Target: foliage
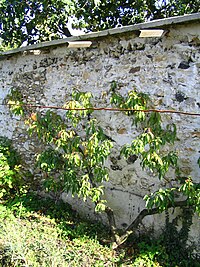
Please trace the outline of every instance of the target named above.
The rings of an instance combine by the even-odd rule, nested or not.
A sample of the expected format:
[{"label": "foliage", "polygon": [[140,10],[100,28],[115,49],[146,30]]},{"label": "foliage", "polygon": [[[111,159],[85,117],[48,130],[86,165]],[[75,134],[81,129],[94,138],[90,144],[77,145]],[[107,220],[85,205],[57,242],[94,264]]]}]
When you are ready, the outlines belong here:
[{"label": "foliage", "polygon": [[[165,125],[162,121],[161,115],[157,112],[153,112],[147,115],[142,110],[152,109],[152,104],[148,96],[142,93],[138,93],[136,90],[128,92],[127,96],[123,96],[117,93],[117,84],[113,84],[111,88],[111,103],[122,109],[128,109],[125,113],[126,115],[131,116],[133,124],[137,126],[139,124],[140,133],[131,143],[124,146],[121,150],[121,154],[127,158],[132,155],[137,155],[140,159],[142,168],[147,169],[153,173],[158,175],[159,179],[163,179],[170,168],[173,168],[178,175],[177,179],[177,183],[175,187],[171,186],[170,188],[161,188],[157,191],[145,196],[143,200],[146,200],[146,206],[149,210],[155,207],[161,212],[165,211],[169,206],[173,206],[177,197],[181,195],[186,196],[188,205],[195,207],[195,211],[199,214],[200,205],[199,201],[200,197],[200,193],[199,184],[194,184],[191,177],[186,179],[181,180],[178,171],[178,156],[176,151],[170,151],[169,148],[176,140],[176,125],[172,123]],[[167,145],[169,149],[165,149]]]},{"label": "foliage", "polygon": [[7,198],[12,197],[12,196],[24,191],[25,189],[24,181],[23,177],[24,175],[22,167],[20,164],[19,156],[12,146],[12,144],[10,140],[5,137],[0,137],[0,199],[3,198]]},{"label": "foliage", "polygon": [[[166,253],[171,256],[168,259],[168,266],[196,266],[194,259],[193,261],[194,254],[192,257],[192,252],[194,248],[192,243],[188,244],[188,237],[192,223],[193,212],[191,209],[185,208],[184,207],[183,211],[182,216],[178,216],[171,221],[170,222],[169,214],[170,213],[166,212],[166,223],[165,228],[160,240],[161,243],[165,248]],[[179,219],[181,219],[182,224],[180,227],[179,223]]]},{"label": "foliage", "polygon": [[11,46],[11,44],[7,42],[7,43],[2,39],[0,37],[0,52],[5,52],[12,49],[16,49],[18,46],[16,44],[12,44]]},{"label": "foliage", "polygon": [[[47,191],[55,191],[59,193],[66,191],[78,196],[84,201],[91,200],[94,204],[96,211],[106,211],[116,242],[120,243],[114,222],[113,212],[103,198],[104,190],[104,182],[108,181],[109,177],[105,163],[111,152],[111,149],[114,143],[110,137],[105,135],[97,120],[93,109],[92,98],[92,94],[88,92],[73,91],[70,101],[68,101],[64,107],[68,110],[59,115],[50,110],[32,113],[26,121],[29,127],[29,133],[43,142],[47,149],[37,156],[37,164],[43,174],[43,183]],[[176,175],[177,184],[168,188],[162,188],[144,197],[147,209],[142,211],[131,225],[132,228],[128,228],[127,233],[140,223],[145,216],[161,212],[171,207],[177,207],[177,205],[192,206],[198,214],[200,209],[199,196],[199,184],[193,183],[191,178],[182,178],[178,172],[178,157],[176,151],[170,150],[176,140],[176,126],[173,124],[168,124],[163,121],[160,114],[156,112],[146,113],[145,110],[149,109],[153,110],[153,104],[147,95],[133,90],[128,92],[128,94],[123,96],[118,93],[117,84],[113,82],[110,92],[110,103],[116,107],[125,109],[125,115],[129,116],[134,126],[137,127],[138,136],[130,143],[121,148],[121,154],[126,157],[135,156],[140,159],[141,166],[153,174],[157,175],[159,179],[165,179],[166,174],[170,170]],[[8,99],[14,103],[19,100],[18,94],[12,92]],[[181,203],[177,200],[183,199]]]},{"label": "foliage", "polygon": [[166,264],[168,260],[168,256],[165,250],[165,247],[160,244],[150,244],[143,242],[142,242],[138,245],[140,253],[135,257],[134,261],[133,266],[148,266],[157,267],[162,266],[164,265],[160,265],[160,262],[162,262]]},{"label": "foliage", "polygon": [[31,0],[24,1],[6,0],[2,0],[0,4],[0,12],[1,16],[0,21],[0,36],[3,40],[4,45],[8,45],[8,44],[12,47],[16,46],[20,46],[23,42],[27,42],[27,44],[32,44],[39,41],[45,41],[50,40],[57,39],[64,35],[65,37],[70,35],[68,28],[66,26],[69,17],[74,9],[74,1],[70,0],[50,0],[52,1],[46,0],[33,1]]},{"label": "foliage", "polygon": [[[103,190],[102,182],[109,180],[108,172],[104,164],[108,156],[113,145],[110,138],[106,136],[93,115],[92,102],[92,94],[73,91],[71,100],[66,103],[65,108],[69,109],[66,113],[66,117],[64,121],[62,116],[50,111],[39,113],[32,113],[26,122],[29,126],[29,133],[34,134],[47,145],[47,150],[43,151],[37,158],[37,164],[43,171],[44,183],[46,190],[63,191],[70,191],[73,195],[76,194],[85,201],[89,198],[96,204],[96,210],[101,210],[105,209],[105,200],[102,200]],[[170,151],[166,149],[166,145],[173,145],[176,139],[176,126],[173,124],[164,124],[160,114],[156,112],[148,114],[143,111],[154,107],[147,95],[133,90],[128,92],[127,96],[120,95],[117,91],[117,84],[113,82],[111,86],[111,91],[110,104],[126,110],[125,114],[131,117],[133,125],[138,127],[140,134],[133,140],[131,144],[125,145],[121,150],[121,154],[127,158],[132,155],[137,155],[140,159],[142,167],[149,170],[153,173],[158,175],[159,179],[163,179],[170,168],[178,169],[177,163],[178,157],[176,151]],[[148,209],[155,207],[161,212],[171,206],[173,206],[177,196],[181,194],[187,197],[188,205],[195,206],[195,210],[199,213],[199,185],[193,183],[191,178],[186,179],[178,179],[176,187],[172,187],[164,189],[160,188],[159,190],[144,197]],[[7,98],[12,105],[12,109],[15,114],[23,114],[22,96],[17,91],[13,90]]]},{"label": "foliage", "polygon": [[[182,246],[183,233],[176,230],[176,221],[168,225],[168,230],[157,240],[151,239],[150,235],[130,238],[127,246],[120,249],[115,253],[110,246],[111,238],[109,232],[105,226],[98,223],[92,223],[88,221],[83,221],[67,204],[60,201],[56,203],[50,198],[43,199],[33,194],[28,193],[7,201],[0,205],[0,267],[23,266],[62,266],[94,266],[98,267],[103,266],[152,266],[175,267],[198,266],[197,260],[193,259],[188,251],[184,250]],[[187,210],[185,215],[189,214]],[[190,222],[188,217],[187,222]]]},{"label": "foliage", "polygon": [[97,1],[84,1],[82,0],[77,2],[77,8],[76,12],[75,17],[79,19],[79,26],[91,31],[101,30],[106,29],[113,28],[117,26],[125,26],[150,20],[159,19],[168,17],[193,13],[200,11],[199,2],[198,0],[193,1],[187,0],[180,0],[176,1],[172,0],[166,1],[167,0],[160,1],[156,0],[146,1],[139,0],[135,1],[129,0],[125,1],[119,0],[115,1],[113,0],[105,1],[107,0]]},{"label": "foliage", "polygon": [[159,190],[154,192],[149,195],[144,196],[144,200],[146,200],[146,206],[149,210],[150,209],[154,207],[158,208],[160,212],[161,212],[165,210],[169,207],[174,205],[177,197],[179,196],[186,197],[187,203],[187,205],[193,207],[194,211],[198,214],[200,214],[200,187],[199,182],[195,184],[192,180],[190,176],[188,179],[186,179],[180,184],[177,183],[176,187],[172,187],[165,189],[160,188]]},{"label": "foliage", "polygon": [[143,168],[148,168],[153,172],[157,173],[160,179],[163,178],[169,169],[170,166],[177,166],[177,156],[175,152],[171,151],[164,154],[161,149],[167,144],[174,143],[176,136],[176,126],[173,124],[167,124],[164,129],[162,126],[162,122],[160,114],[156,112],[153,112],[147,117],[143,111],[151,107],[147,105],[148,98],[145,94],[137,93],[137,91],[129,91],[128,96],[124,97],[120,95],[113,92],[111,98],[111,103],[116,105],[120,108],[127,109],[142,110],[140,111],[129,111],[125,113],[129,116],[133,114],[133,124],[137,125],[140,121],[140,125],[143,131],[138,137],[134,139],[131,145],[124,146],[121,152],[123,154],[127,157],[134,154],[138,155],[141,159],[141,164]]},{"label": "foliage", "polygon": [[4,203],[4,205],[0,205],[0,266],[4,267],[11,266],[61,266],[104,266],[104,262],[109,266],[114,266],[120,259],[120,257],[113,257],[113,252],[107,245],[99,243],[105,236],[109,238],[108,234],[103,226],[82,221],[76,215],[65,203],[60,202],[56,204],[50,199],[40,199],[36,196],[27,194],[20,198],[16,198],[11,202]]},{"label": "foliage", "polygon": [[3,51],[8,45],[12,48],[21,46],[24,42],[27,44],[32,44],[41,41],[45,41],[70,36],[70,33],[66,25],[70,18],[73,19],[73,27],[75,28],[79,27],[88,31],[94,31],[112,28],[118,26],[124,26],[149,20],[158,19],[173,16],[194,13],[200,11],[199,2],[198,0],[191,1],[189,0],[178,0],[160,1],[156,0],[146,1],[139,0],[135,1],[129,0],[125,1],[119,0],[116,1],[112,0],[107,1],[91,0],[87,1],[81,0],[77,1],[73,0],[41,0],[37,1],[29,0],[24,1],[6,0],[2,0],[0,3],[0,37],[3,41]]},{"label": "foliage", "polygon": [[200,213],[200,184],[196,183],[196,185],[192,180],[190,176],[188,179],[186,179],[184,183],[180,186],[179,191],[183,193],[183,195],[187,197],[188,201],[188,202],[190,205],[194,205],[195,209],[195,210],[199,215]]},{"label": "foliage", "polygon": [[[45,177],[44,184],[47,190],[61,191],[61,190],[76,194],[85,201],[89,198],[96,204],[96,210],[100,210],[105,209],[104,200],[100,199],[103,194],[103,182],[108,180],[108,173],[104,163],[110,153],[112,143],[104,134],[102,129],[94,118],[91,117],[92,110],[70,110],[66,112],[66,119],[64,122],[61,116],[51,111],[48,111],[44,114],[39,113],[31,115],[27,122],[30,125],[29,130],[30,134],[36,133],[39,139],[49,146],[47,150],[38,155],[37,160],[37,164],[43,171]],[[88,93],[84,93],[74,92],[70,101],[65,106],[69,108],[87,108],[92,107],[91,100],[92,95]]]},{"label": "foliage", "polygon": [[132,264],[127,266],[133,266],[162,267],[182,267],[193,266],[195,267],[199,265],[198,259],[191,255],[191,248],[188,248],[188,246],[185,246],[185,242],[181,239],[183,238],[182,233],[177,232],[176,225],[170,224],[173,228],[168,229],[164,231],[164,233],[160,237],[156,239],[152,239],[144,235],[138,243],[137,247],[133,244],[129,244],[129,252],[133,247],[135,253],[131,255],[133,260],[129,260]]},{"label": "foliage", "polygon": [[16,115],[24,115],[25,111],[25,108],[23,106],[23,96],[20,91],[13,88],[11,88],[11,90],[10,94],[8,94],[4,101],[5,101],[6,104],[10,106],[9,107],[10,111]]}]

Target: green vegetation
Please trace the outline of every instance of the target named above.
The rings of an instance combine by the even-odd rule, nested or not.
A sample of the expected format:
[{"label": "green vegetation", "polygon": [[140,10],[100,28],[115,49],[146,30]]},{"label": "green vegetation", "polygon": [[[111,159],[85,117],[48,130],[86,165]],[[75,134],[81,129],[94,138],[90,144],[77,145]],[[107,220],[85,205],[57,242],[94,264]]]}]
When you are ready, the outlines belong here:
[{"label": "green vegetation", "polygon": [[139,0],[135,1],[129,0],[124,1],[122,0],[87,0],[89,1],[81,0],[77,1],[73,0],[40,0],[36,1],[30,0],[23,1],[9,0],[0,0],[0,37],[2,40],[2,50],[18,47],[24,43],[31,44],[42,41],[46,41],[65,37],[70,35],[67,25],[69,19],[73,19],[73,28],[79,27],[87,31],[95,31],[112,28],[119,26],[125,26],[149,20],[158,19],[167,17],[194,13],[200,11],[199,0],[189,1],[191,0],[162,0],[151,0],[147,1]]},{"label": "green vegetation", "polygon": [[0,188],[1,197],[0,206],[0,267],[23,267],[58,266],[62,267],[71,266],[117,266],[130,266],[177,267],[198,266],[198,260],[191,255],[192,248],[186,248],[187,236],[190,225],[193,212],[189,209],[185,210],[184,217],[183,226],[181,230],[177,231],[176,226],[176,222],[169,223],[167,214],[166,219],[166,229],[161,237],[157,240],[153,240],[151,235],[138,237],[134,235],[129,236],[126,243],[114,250],[112,247],[112,236],[109,229],[97,222],[91,222],[80,219],[76,213],[68,204],[48,198],[42,198],[32,192],[28,186],[24,187],[24,181],[22,184],[20,179],[14,179],[13,177],[20,178],[18,170],[15,166],[20,163],[19,156],[12,146],[11,142],[5,138],[1,138],[1,155],[0,153],[1,181],[2,184]]},{"label": "green vegetation", "polygon": [[24,175],[27,175],[28,173],[25,174],[21,165],[20,164],[20,158],[18,154],[14,149],[10,140],[4,137],[0,137],[0,201],[2,197],[3,198],[6,199],[25,191],[26,185],[25,187]]},{"label": "green vegetation", "polygon": [[94,31],[106,29],[113,28],[117,26],[125,26],[146,21],[187,14],[195,13],[200,11],[199,2],[198,0],[191,1],[189,0],[151,0],[147,1],[139,0],[134,1],[130,0],[108,0],[110,1],[102,0],[94,0],[88,1],[81,0],[77,1],[77,5],[75,13],[75,17],[79,19],[79,25],[81,28],[85,28],[90,31]]},{"label": "green vegetation", "polygon": [[1,196],[0,201],[0,267],[20,266],[33,267],[50,266],[54,267],[59,266],[104,266],[104,262],[110,266],[115,266],[120,260],[120,256],[114,256],[111,246],[106,245],[110,237],[109,233],[105,226],[102,226],[98,223],[91,223],[81,220],[71,208],[67,204],[60,201],[56,205],[53,199],[43,199],[30,192],[30,188],[26,187],[20,171],[21,168],[19,155],[12,146],[11,142],[6,138],[1,138],[0,141],[0,192]]},{"label": "green vegetation", "polygon": [[161,188],[150,194],[143,197],[146,202],[146,209],[142,209],[134,221],[121,234],[117,229],[115,222],[115,211],[110,208],[104,197],[104,188],[105,182],[109,180],[109,171],[105,164],[105,162],[111,153],[111,149],[115,144],[111,138],[105,134],[98,121],[95,115],[93,104],[93,97],[91,93],[74,91],[63,108],[66,109],[65,116],[61,116],[50,110],[39,112],[34,112],[30,115],[23,105],[23,100],[18,92],[12,91],[7,98],[13,112],[22,116],[28,126],[28,131],[34,138],[38,138],[44,145],[45,149],[37,156],[37,165],[41,171],[43,188],[47,191],[54,191],[58,195],[63,191],[71,193],[84,201],[89,200],[94,203],[95,211],[106,213],[116,246],[120,246],[125,242],[129,235],[133,234],[146,216],[160,213],[172,207],[180,207],[181,208],[190,207],[192,212],[200,212],[200,191],[199,184],[193,182],[191,177],[185,177],[180,173],[178,163],[178,155],[173,149],[174,142],[177,141],[175,125],[164,123],[160,114],[156,112],[148,114],[143,110],[153,109],[153,104],[147,95],[136,90],[131,90],[124,96],[120,95],[117,87],[117,83],[113,83],[110,90],[107,95],[111,105],[125,110],[124,115],[129,116],[136,128],[137,126],[138,136],[129,144],[127,144],[121,148],[121,155],[128,159],[131,156],[139,158],[142,168],[150,171],[156,175],[160,179],[165,179],[166,174],[170,169],[176,179],[176,184]]},{"label": "green vegetation", "polygon": [[107,234],[103,227],[96,224],[81,221],[71,209],[65,204],[60,202],[57,205],[50,199],[43,200],[33,195],[29,194],[20,198],[13,199],[13,201],[0,206],[0,266],[4,267],[17,266],[32,266],[36,267],[47,266],[104,266],[105,263],[111,266],[120,261],[120,257],[113,257],[113,253],[109,246],[100,243]]},{"label": "green vegetation", "polygon": [[120,267],[128,266],[177,267],[198,266],[198,260],[191,257],[190,250],[182,247],[181,239],[176,230],[172,232],[176,237],[175,244],[169,245],[171,234],[167,232],[157,240],[153,240],[149,234],[148,237],[142,236],[129,238],[127,244],[115,251],[112,248],[111,236],[108,229],[104,226],[97,222],[93,223],[80,219],[70,206],[60,201],[56,203],[50,198],[43,199],[31,193],[27,193],[8,201],[2,201],[0,205],[0,267],[12,267],[16,266],[21,267],[25,266],[30,267],[53,266],[51,267],[84,266],[88,267],[93,266],[99,267],[107,266]]}]

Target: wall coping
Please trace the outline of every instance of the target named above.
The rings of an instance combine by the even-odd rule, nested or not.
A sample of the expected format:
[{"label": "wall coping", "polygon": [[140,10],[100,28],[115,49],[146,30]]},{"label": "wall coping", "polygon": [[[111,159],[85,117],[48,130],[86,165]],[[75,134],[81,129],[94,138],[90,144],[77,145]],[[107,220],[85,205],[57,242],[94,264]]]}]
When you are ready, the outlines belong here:
[{"label": "wall coping", "polygon": [[141,23],[128,26],[126,26],[110,29],[97,32],[93,32],[77,36],[73,36],[61,39],[51,41],[43,42],[36,44],[22,47],[4,52],[0,52],[0,59],[9,56],[27,51],[34,50],[38,50],[60,45],[67,44],[69,43],[67,42],[77,41],[81,41],[92,40],[103,37],[113,35],[137,31],[144,29],[156,28],[165,27],[172,25],[190,23],[200,20],[200,13],[196,13],[192,14],[161,19],[155,20],[148,22]]}]

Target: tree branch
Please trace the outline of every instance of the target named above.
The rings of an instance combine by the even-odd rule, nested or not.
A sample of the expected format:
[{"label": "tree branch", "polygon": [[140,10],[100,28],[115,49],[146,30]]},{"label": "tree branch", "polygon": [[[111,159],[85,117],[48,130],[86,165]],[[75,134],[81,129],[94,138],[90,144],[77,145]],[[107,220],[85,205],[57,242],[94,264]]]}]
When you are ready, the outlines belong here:
[{"label": "tree branch", "polygon": [[[160,209],[158,208],[155,208],[151,209],[145,209],[141,211],[133,222],[127,227],[126,231],[133,231],[137,229],[137,228],[144,218],[145,217],[149,215],[152,215],[160,213]],[[187,200],[182,200],[184,201],[178,201],[174,202],[174,204],[173,205],[169,205],[167,208],[167,209],[175,207],[183,207],[188,205],[188,204]]]},{"label": "tree branch", "polygon": [[121,245],[121,238],[118,233],[118,231],[116,225],[114,214],[113,210],[109,207],[107,206],[105,210],[105,212],[107,216],[108,220],[112,235],[113,241],[113,248],[114,250],[117,245],[117,247]]},{"label": "tree branch", "polygon": [[[144,218],[145,217],[149,215],[159,214],[160,213],[160,209],[158,208],[155,208],[151,209],[143,209],[138,215],[132,223],[127,227],[122,236],[120,236],[120,241],[116,242],[114,249],[116,249],[125,242],[130,235],[136,230],[141,223]],[[182,200],[184,201],[177,201],[167,207],[167,209],[172,208],[180,207],[184,207],[188,206],[188,204],[187,200]]]},{"label": "tree branch", "polygon": [[[24,104],[20,104],[21,107],[34,108],[47,109],[66,110],[73,110],[82,111],[86,110],[97,111],[104,111],[125,112],[131,111],[132,112],[140,112],[149,113],[153,112],[160,113],[167,113],[184,115],[193,116],[200,116],[200,113],[188,112],[181,111],[175,110],[168,110],[152,109],[148,109],[144,110],[127,108],[121,108],[103,107],[99,107],[81,108],[68,108],[56,106],[48,106],[40,105]],[[0,104],[0,105],[9,106],[16,106],[16,104]]]}]

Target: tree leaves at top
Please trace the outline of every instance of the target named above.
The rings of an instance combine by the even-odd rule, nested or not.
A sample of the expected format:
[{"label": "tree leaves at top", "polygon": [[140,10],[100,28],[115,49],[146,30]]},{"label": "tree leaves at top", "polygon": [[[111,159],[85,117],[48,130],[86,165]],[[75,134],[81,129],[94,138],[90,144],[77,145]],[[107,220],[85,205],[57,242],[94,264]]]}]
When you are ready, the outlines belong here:
[{"label": "tree leaves at top", "polygon": [[60,38],[63,36],[70,36],[70,33],[67,27],[68,18],[73,10],[73,2],[70,0],[40,0],[36,1],[30,0],[4,0],[0,2],[0,36],[3,40],[3,45],[12,47],[19,46],[24,42],[28,44],[32,44],[40,41],[44,41],[56,39]]},{"label": "tree leaves at top", "polygon": [[84,26],[88,30],[93,31],[112,28],[118,26],[124,26],[151,20],[192,13],[200,11],[199,2],[198,0],[191,1],[187,0],[165,0],[161,1],[155,0],[147,0],[149,1],[139,0],[134,1],[132,0],[114,0],[90,1],[86,1],[82,0],[77,3],[78,7],[76,11],[76,17],[81,20],[79,26]]},{"label": "tree leaves at top", "polygon": [[73,28],[77,28],[78,27],[83,28],[87,31],[96,31],[111,28],[118,26],[124,26],[142,22],[149,20],[158,19],[167,17],[193,13],[200,11],[199,0],[164,0],[160,1],[156,0],[134,0],[76,0],[0,0],[0,39],[2,37],[4,49],[8,46],[12,48],[21,46],[25,42],[28,44],[32,44],[40,41],[44,41],[56,39],[68,36],[70,35],[67,25],[69,18],[74,18]]}]

